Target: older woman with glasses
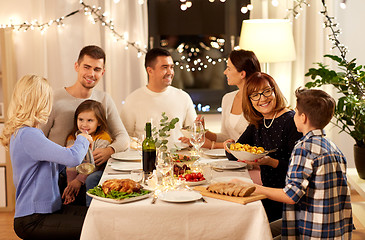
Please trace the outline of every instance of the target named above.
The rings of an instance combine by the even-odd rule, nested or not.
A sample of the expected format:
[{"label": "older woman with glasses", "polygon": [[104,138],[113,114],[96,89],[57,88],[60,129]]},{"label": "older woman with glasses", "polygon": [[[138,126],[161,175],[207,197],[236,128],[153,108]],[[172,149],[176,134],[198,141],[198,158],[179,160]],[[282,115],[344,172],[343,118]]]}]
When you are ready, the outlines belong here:
[{"label": "older woman with glasses", "polygon": [[[275,81],[272,77],[264,73],[258,72],[253,74],[247,79],[243,95],[243,102],[246,103],[242,105],[244,115],[250,124],[237,141],[243,144],[248,144],[252,146],[262,147],[266,150],[278,149],[277,150],[260,159],[250,162],[243,159],[237,159],[248,164],[260,166],[262,184],[267,187],[282,188],[285,186],[285,179],[288,167],[290,156],[295,144],[302,136],[297,130],[293,119],[295,112],[288,108],[286,100]],[[280,203],[265,199],[263,202],[268,218],[270,222],[281,218],[282,214],[282,204]],[[227,155],[230,160],[237,160],[229,153],[229,149],[226,149],[228,153]],[[231,139],[226,141],[225,144],[235,142]]]}]

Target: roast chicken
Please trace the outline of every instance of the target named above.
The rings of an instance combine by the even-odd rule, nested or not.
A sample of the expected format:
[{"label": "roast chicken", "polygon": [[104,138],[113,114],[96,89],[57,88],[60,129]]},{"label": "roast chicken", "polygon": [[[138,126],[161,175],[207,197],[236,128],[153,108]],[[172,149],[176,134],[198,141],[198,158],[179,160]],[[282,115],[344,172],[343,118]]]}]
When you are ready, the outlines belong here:
[{"label": "roast chicken", "polygon": [[102,189],[105,194],[108,194],[110,191],[115,190],[121,192],[131,193],[134,192],[139,192],[141,188],[142,188],[140,184],[130,179],[108,179],[110,180],[106,180],[102,185]]},{"label": "roast chicken", "polygon": [[223,182],[219,182],[221,183],[216,183],[212,184],[207,187],[207,190],[213,193],[215,193],[223,195],[241,197],[246,197],[250,195],[255,191],[255,187],[250,185],[246,185],[233,183]]}]

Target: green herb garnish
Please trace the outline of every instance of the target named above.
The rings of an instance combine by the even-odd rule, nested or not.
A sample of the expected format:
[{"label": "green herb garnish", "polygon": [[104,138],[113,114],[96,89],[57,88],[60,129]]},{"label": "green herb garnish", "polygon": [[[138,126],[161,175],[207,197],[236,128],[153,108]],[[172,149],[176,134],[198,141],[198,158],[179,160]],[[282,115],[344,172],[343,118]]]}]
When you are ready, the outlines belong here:
[{"label": "green herb garnish", "polygon": [[98,186],[97,186],[92,189],[88,190],[88,194],[89,193],[93,195],[105,198],[118,199],[116,200],[126,199],[134,197],[141,196],[151,193],[151,191],[143,189],[142,189],[138,192],[127,193],[125,192],[121,192],[114,190],[111,191],[107,194],[105,194],[102,190],[101,185],[100,185]]}]

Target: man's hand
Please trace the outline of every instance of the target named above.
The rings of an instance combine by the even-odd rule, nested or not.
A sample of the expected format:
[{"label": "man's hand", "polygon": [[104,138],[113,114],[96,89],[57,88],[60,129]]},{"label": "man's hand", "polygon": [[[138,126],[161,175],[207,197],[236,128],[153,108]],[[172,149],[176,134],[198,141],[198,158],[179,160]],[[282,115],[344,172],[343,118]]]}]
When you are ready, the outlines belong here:
[{"label": "man's hand", "polygon": [[99,166],[106,162],[114,152],[115,152],[113,148],[109,147],[105,148],[96,148],[93,152],[94,159],[96,166]]}]

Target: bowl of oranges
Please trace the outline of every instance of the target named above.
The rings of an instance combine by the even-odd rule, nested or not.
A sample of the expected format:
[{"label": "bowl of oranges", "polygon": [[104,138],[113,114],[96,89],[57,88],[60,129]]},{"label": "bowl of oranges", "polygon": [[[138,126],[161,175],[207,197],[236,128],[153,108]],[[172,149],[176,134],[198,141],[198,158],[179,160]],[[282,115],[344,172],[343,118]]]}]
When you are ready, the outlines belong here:
[{"label": "bowl of oranges", "polygon": [[265,156],[270,152],[265,150],[263,147],[250,146],[249,144],[233,143],[228,143],[227,146],[231,153],[239,160],[253,161],[257,159],[261,158]]}]

